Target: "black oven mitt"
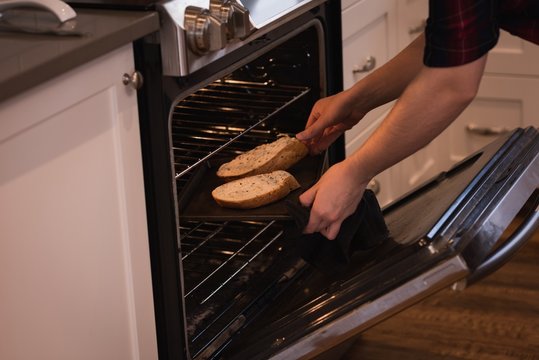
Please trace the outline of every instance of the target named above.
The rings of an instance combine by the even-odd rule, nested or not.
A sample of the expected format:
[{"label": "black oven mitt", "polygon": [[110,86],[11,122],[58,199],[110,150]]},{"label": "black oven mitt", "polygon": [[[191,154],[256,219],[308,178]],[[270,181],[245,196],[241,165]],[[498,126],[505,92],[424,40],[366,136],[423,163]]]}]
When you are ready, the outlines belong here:
[{"label": "black oven mitt", "polygon": [[371,250],[381,244],[388,238],[389,233],[376,197],[371,190],[366,190],[355,212],[343,221],[337,237],[333,240],[329,240],[320,233],[308,234],[301,234],[308,222],[310,213],[310,209],[302,206],[298,201],[285,201],[288,213],[294,219],[298,232],[296,233],[298,250],[301,257],[310,264],[322,272],[329,275],[344,270],[350,261],[351,256],[357,251]]}]

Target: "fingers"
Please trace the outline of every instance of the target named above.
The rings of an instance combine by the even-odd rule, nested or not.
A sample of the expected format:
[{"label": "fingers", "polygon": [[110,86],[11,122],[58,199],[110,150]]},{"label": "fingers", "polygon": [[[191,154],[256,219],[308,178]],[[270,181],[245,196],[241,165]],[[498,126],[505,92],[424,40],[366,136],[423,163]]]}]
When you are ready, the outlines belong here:
[{"label": "fingers", "polygon": [[322,113],[319,108],[320,108],[317,103],[315,105],[311,111],[306,124],[305,128],[312,126],[320,117]]},{"label": "fingers", "polygon": [[317,188],[318,183],[317,185],[316,183],[315,185],[303,193],[299,196],[299,200],[302,205],[302,206],[310,208],[312,205],[316,196]]},{"label": "fingers", "polygon": [[342,222],[343,221],[339,219],[334,221],[321,216],[314,211],[311,210],[309,222],[302,232],[308,234],[318,232],[325,236],[328,240],[334,240],[337,236],[339,232]]},{"label": "fingers", "polygon": [[335,128],[325,131],[323,136],[318,139],[316,143],[311,144],[310,149],[312,154],[318,154],[327,149],[338,137],[342,135],[343,131],[341,131]]},{"label": "fingers", "polygon": [[320,231],[321,234],[325,236],[328,240],[335,240],[339,232],[342,223],[340,222],[334,222],[327,227],[321,230]]},{"label": "fingers", "polygon": [[316,140],[316,138],[321,136],[328,125],[324,123],[326,122],[323,116],[322,106],[315,104],[310,114],[308,119],[304,130],[296,135],[297,138],[302,141]]},{"label": "fingers", "polygon": [[331,125],[323,114],[315,109],[314,108],[307,122],[306,128],[302,131],[296,134],[296,138],[304,143],[308,147],[311,154],[315,155],[319,154],[328,148],[343,132],[340,126]]},{"label": "fingers", "polygon": [[318,120],[321,114],[320,113],[316,108],[316,103],[309,116],[304,130],[296,134],[296,139],[297,138],[302,141],[308,141],[314,136],[313,129],[311,129],[312,125]]},{"label": "fingers", "polygon": [[[316,232],[319,232],[323,235],[330,240],[334,240],[338,234],[342,221],[339,220],[331,222],[331,220],[327,219],[316,212],[311,210],[308,224],[303,230],[304,233],[309,234]],[[307,191],[300,195],[299,200],[302,205],[306,207],[311,207],[316,197],[318,188],[316,183],[316,185],[309,189]]]},{"label": "fingers", "polygon": [[[303,230],[304,233],[308,234],[316,232],[320,229],[328,226],[322,223],[321,224],[322,218],[312,211],[311,210],[308,223]],[[311,208],[317,193],[317,189],[318,183],[300,195],[299,200],[302,206],[306,207]]]}]

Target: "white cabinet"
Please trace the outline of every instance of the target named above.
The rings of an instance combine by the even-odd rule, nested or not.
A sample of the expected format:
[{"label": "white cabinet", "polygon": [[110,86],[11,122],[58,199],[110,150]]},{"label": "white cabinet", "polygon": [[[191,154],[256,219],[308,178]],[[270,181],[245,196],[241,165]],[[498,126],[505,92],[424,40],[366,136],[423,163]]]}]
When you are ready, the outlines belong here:
[{"label": "white cabinet", "polygon": [[496,47],[489,52],[486,68],[477,96],[465,111],[432,143],[437,145],[440,151],[437,157],[438,161],[448,167],[466,157],[491,142],[500,134],[506,133],[517,127],[539,126],[539,103],[536,98],[539,91],[539,70],[536,65],[539,61],[539,47],[505,32],[501,31],[500,39]]},{"label": "white cabinet", "polygon": [[157,359],[157,354],[144,193],[136,92],[122,84],[122,74],[134,71],[132,48],[130,44],[0,104],[0,302],[0,359],[101,359]]},{"label": "white cabinet", "polygon": [[[394,56],[397,48],[396,25],[396,3],[391,0],[362,0],[354,2],[347,2],[342,14],[343,58],[343,81],[345,90],[355,83]],[[392,104],[388,104],[372,111],[354,127],[345,134],[346,150],[347,155],[354,152],[365,140],[370,133],[376,128],[389,110]],[[386,194],[380,194],[380,198]]]},{"label": "white cabinet", "polygon": [[[404,1],[386,0],[382,1],[372,0],[361,0],[354,3],[349,1],[343,11],[342,17],[343,27],[343,76],[344,88],[347,89],[377,67],[382,65],[394,56],[421,32],[426,16],[421,16],[419,9],[426,9],[427,0],[408,0],[403,8]],[[381,205],[386,205],[410,189],[410,183],[414,184],[420,180],[419,174],[432,172],[437,165],[431,154],[433,150],[429,148],[421,151],[421,158],[408,159],[376,176],[374,187],[380,189],[376,196]],[[346,153],[350,154],[357,150],[380,124],[393,106],[393,102],[373,110],[354,127],[345,134],[346,148]],[[375,67],[367,71],[360,71],[369,65],[368,59],[374,59]],[[410,10],[413,6],[414,10],[405,13],[403,9]]]},{"label": "white cabinet", "polygon": [[539,46],[533,44],[501,30],[499,42],[489,53],[485,72],[476,98],[468,108],[461,115],[442,135],[441,141],[446,144],[450,164],[458,161],[492,141],[499,133],[503,133],[518,127],[539,126],[539,103],[537,99],[539,88]]},{"label": "white cabinet", "polygon": [[389,0],[362,0],[342,12],[343,62],[343,75],[344,89],[348,88],[376,68],[388,61],[396,53],[396,30],[395,25],[396,7],[394,2]]},{"label": "white cabinet", "polygon": [[[386,205],[391,202],[397,199],[433,176],[446,169],[447,162],[441,161],[440,155],[446,152],[444,145],[440,142],[432,142],[411,156],[403,160],[375,178],[380,190],[379,200],[382,205]],[[397,27],[398,51],[402,50],[424,31],[428,14],[428,0],[397,0]]]},{"label": "white cabinet", "polygon": [[399,51],[403,49],[426,29],[426,20],[428,16],[428,0],[396,0],[397,6],[397,13],[398,49]]},{"label": "white cabinet", "polygon": [[532,77],[539,76],[539,46],[523,39],[512,35],[507,32],[502,30],[500,33],[500,37],[496,47],[489,52],[488,61],[486,66],[485,73],[490,74],[515,75],[522,75],[526,77]]},{"label": "white cabinet", "polygon": [[470,105],[444,133],[435,141],[444,144],[444,153],[440,153],[440,158],[446,157],[445,162],[452,165],[491,142],[500,134],[506,133],[517,127],[539,126],[539,103],[536,98],[539,91],[539,77],[525,77],[497,76],[486,74],[483,78],[477,97]]}]

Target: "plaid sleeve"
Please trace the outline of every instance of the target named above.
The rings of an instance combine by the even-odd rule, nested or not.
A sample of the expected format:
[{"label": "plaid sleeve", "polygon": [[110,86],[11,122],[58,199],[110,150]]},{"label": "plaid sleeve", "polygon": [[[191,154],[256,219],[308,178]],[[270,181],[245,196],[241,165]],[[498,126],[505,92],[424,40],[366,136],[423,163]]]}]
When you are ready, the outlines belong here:
[{"label": "plaid sleeve", "polygon": [[425,32],[426,40],[423,60],[425,65],[431,67],[448,67],[462,65],[480,58],[496,45],[499,35],[499,25],[496,20],[497,8],[497,1],[493,0],[429,0],[429,16]]}]

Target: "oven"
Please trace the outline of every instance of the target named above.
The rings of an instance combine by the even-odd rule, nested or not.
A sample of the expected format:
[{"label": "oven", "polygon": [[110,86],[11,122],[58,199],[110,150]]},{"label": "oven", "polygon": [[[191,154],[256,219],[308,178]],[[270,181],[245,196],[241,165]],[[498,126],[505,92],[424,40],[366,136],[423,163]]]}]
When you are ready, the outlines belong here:
[{"label": "oven", "polygon": [[[159,10],[162,30],[135,43],[136,66],[145,81],[138,94],[158,348],[160,359],[264,359],[335,358],[340,346],[370,327],[431,294],[449,286],[462,289],[496,270],[516,252],[539,225],[539,135],[534,128],[514,130],[380,211],[388,234],[373,246],[352,248],[345,259],[306,258],[304,250],[305,238],[283,208],[228,212],[215,205],[209,197],[217,164],[254,147],[274,140],[282,134],[294,134],[303,128],[313,103],[342,89],[340,2],[331,0],[235,1],[85,1],[86,6],[126,7]],[[306,159],[304,190],[328,167],[345,156],[342,138],[320,157]],[[512,235],[504,231],[517,216],[522,220]]]},{"label": "oven", "polygon": [[[212,182],[207,180],[215,171],[214,165],[261,144],[273,141],[281,134],[293,135],[302,129],[315,100],[342,90],[341,43],[329,39],[340,39],[340,3],[333,1],[282,1],[282,7],[272,10],[282,15],[276,17],[267,9],[269,2],[260,2],[259,9],[244,1],[245,8],[249,7],[250,27],[234,33],[239,37],[227,41],[225,48],[209,50],[213,45],[197,49],[186,33],[173,19],[175,11],[197,13],[201,16],[208,12],[178,6],[173,1],[157,7],[168,35],[144,39],[138,43],[137,62],[147,85],[138,94],[148,106],[140,106],[148,206],[155,305],[160,358],[191,358],[198,359],[243,357],[236,347],[263,314],[273,312],[271,306],[307,267],[294,248],[293,238],[287,237],[288,220],[283,219],[282,209],[266,212],[262,208],[238,214],[221,209],[209,198]],[[304,175],[309,182],[331,163],[344,157],[344,142],[341,138],[325,155],[307,161]],[[168,44],[178,42],[177,36],[184,36],[183,49]]]}]

